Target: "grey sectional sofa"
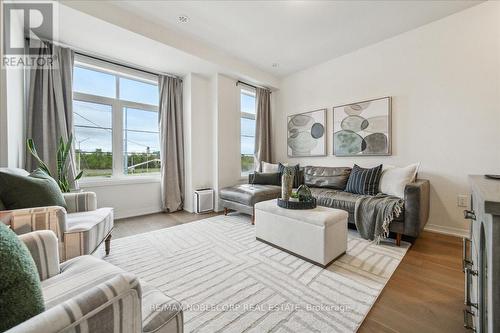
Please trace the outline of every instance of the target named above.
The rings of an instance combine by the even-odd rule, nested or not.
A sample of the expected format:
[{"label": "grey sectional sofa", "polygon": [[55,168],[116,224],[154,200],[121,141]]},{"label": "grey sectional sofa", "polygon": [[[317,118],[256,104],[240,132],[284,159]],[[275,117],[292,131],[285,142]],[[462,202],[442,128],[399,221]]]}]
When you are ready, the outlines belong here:
[{"label": "grey sectional sofa", "polygon": [[[348,223],[354,224],[354,215],[355,201],[363,195],[346,192],[338,188],[344,188],[350,173],[350,168],[339,168],[306,166],[301,171],[301,183],[307,184],[310,188],[319,205],[345,210],[349,213]],[[403,234],[414,238],[418,237],[427,222],[429,215],[429,200],[430,184],[428,180],[422,179],[416,179],[415,181],[406,185],[404,193],[404,210],[390,225],[390,231],[395,233],[398,244]],[[250,174],[249,183],[225,188],[220,190],[219,195],[220,204],[224,207],[225,215],[231,209],[255,216],[253,207],[255,203],[280,197],[282,187],[274,185],[268,185],[252,184],[254,175]]]}]

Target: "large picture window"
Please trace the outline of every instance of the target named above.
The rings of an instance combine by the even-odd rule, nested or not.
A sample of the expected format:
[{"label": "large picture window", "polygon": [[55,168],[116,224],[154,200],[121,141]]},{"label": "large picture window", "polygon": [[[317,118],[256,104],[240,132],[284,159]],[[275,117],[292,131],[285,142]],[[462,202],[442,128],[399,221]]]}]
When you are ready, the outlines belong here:
[{"label": "large picture window", "polygon": [[73,83],[74,145],[76,154],[77,168],[84,171],[84,177],[133,175],[135,174],[159,173],[160,169],[158,114],[158,104],[159,100],[157,80],[155,76],[84,57],[78,57],[75,62]]},{"label": "large picture window", "polygon": [[245,87],[240,90],[241,127],[240,136],[241,168],[241,172],[242,176],[247,175],[255,169],[255,162],[254,158],[255,146],[256,108],[256,99],[255,92]]}]

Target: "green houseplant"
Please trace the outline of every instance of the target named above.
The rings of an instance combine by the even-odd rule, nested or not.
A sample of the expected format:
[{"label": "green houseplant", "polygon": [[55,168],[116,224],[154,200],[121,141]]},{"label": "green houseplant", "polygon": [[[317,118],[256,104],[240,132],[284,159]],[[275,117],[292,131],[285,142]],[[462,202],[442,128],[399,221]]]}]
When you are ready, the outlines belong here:
[{"label": "green houseplant", "polygon": [[[45,172],[57,182],[61,191],[66,193],[71,191],[70,184],[68,177],[68,169],[69,163],[68,158],[73,138],[71,134],[70,135],[67,142],[64,142],[63,137],[60,137],[57,152],[57,173],[54,177],[51,173],[47,165],[38,155],[34,142],[31,138],[27,139],[27,149],[31,154],[37,161],[39,165],[39,168]],[[82,177],[84,171],[80,171],[73,180],[76,181]]]}]

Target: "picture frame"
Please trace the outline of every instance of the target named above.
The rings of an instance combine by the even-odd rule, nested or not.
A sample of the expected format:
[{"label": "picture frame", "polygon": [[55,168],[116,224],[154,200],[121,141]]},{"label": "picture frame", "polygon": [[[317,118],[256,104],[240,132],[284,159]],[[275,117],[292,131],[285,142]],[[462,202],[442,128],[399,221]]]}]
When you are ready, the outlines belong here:
[{"label": "picture frame", "polygon": [[287,116],[287,149],[288,157],[306,157],[327,156],[327,145],[326,141],[327,131],[327,108],[315,110]]},{"label": "picture frame", "polygon": [[345,104],[333,107],[333,155],[338,157],[367,156],[388,156],[392,155],[392,97],[387,96],[354,103]]}]

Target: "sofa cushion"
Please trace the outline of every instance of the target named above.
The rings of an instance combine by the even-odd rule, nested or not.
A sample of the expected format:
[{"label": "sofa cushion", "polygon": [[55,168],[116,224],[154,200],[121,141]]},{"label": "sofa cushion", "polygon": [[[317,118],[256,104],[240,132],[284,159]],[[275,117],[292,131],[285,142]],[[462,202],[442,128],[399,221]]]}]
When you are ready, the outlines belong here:
[{"label": "sofa cushion", "polygon": [[27,320],[32,317],[44,311],[44,303],[40,281],[36,266],[26,246],[19,240],[17,235],[4,224],[0,221],[0,329],[0,333]]},{"label": "sofa cushion", "polygon": [[352,170],[350,175],[346,186],[345,191],[350,192],[355,194],[374,195],[379,192],[379,183],[382,169],[382,165],[372,168],[368,169],[366,168],[362,168],[355,164]]},{"label": "sofa cushion", "polygon": [[344,190],[345,188],[351,172],[351,167],[328,167],[306,166],[304,169],[304,174],[305,184],[310,187],[330,188],[340,190]]},{"label": "sofa cushion", "polygon": [[405,167],[385,166],[382,172],[379,185],[380,191],[385,194],[392,195],[404,199],[404,193],[406,185],[414,181],[416,177],[420,163],[415,163]]},{"label": "sofa cushion", "polygon": [[253,179],[252,184],[271,185],[280,186],[281,184],[281,179],[280,175],[282,175],[278,172],[273,172],[265,173],[255,172],[254,175]]},{"label": "sofa cushion", "polygon": [[37,170],[28,176],[21,175],[17,173],[5,172],[0,172],[0,197],[7,210],[37,207],[54,206],[60,206],[66,208],[66,204],[61,191],[55,180],[40,170]]},{"label": "sofa cushion", "polygon": [[219,191],[220,198],[225,200],[230,201],[236,202],[248,206],[252,206],[256,203],[262,201],[273,199],[279,197],[281,193],[281,187],[273,185],[262,185],[242,184],[236,186],[224,188]]},{"label": "sofa cushion", "polygon": [[65,234],[65,239],[66,257],[69,258],[73,257],[72,253],[92,253],[103,240],[108,233],[112,230],[114,225],[113,220],[113,208],[104,207],[106,208],[100,208],[93,211],[67,214],[67,228]]},{"label": "sofa cushion", "polygon": [[264,173],[272,173],[279,172],[279,164],[275,164],[269,163],[262,161],[261,164],[261,171]]},{"label": "sofa cushion", "polygon": [[104,282],[117,275],[124,273],[123,270],[111,264],[90,255],[85,255],[74,258],[60,264],[60,274],[43,281],[42,286],[46,308],[50,308],[75,296],[91,288]]}]

